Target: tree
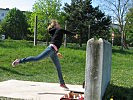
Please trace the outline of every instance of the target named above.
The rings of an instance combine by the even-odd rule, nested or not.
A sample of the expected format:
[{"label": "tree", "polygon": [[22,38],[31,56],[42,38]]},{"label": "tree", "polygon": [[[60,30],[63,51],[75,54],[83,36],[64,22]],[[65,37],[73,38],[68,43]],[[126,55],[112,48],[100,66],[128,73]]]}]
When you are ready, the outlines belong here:
[{"label": "tree", "polygon": [[1,24],[2,26],[3,31],[6,36],[6,37],[10,37],[12,39],[26,39],[28,32],[28,26],[25,15],[24,16],[23,12],[16,8],[14,8],[10,10],[3,21],[2,22]]},{"label": "tree", "polygon": [[105,10],[109,12],[110,12],[111,16],[112,14],[113,16],[114,17],[116,22],[117,22],[119,26],[119,30],[121,34],[121,46],[123,51],[124,47],[127,48],[126,45],[126,38],[125,27],[126,19],[125,21],[125,16],[128,10],[129,7],[130,9],[130,6],[131,0],[102,0],[100,1],[104,3],[102,6],[104,9]]},{"label": "tree", "polygon": [[66,19],[68,23],[68,26],[67,26],[69,30],[73,31],[74,30],[78,33],[80,37],[79,40],[80,48],[82,45],[83,39],[85,42],[89,39],[93,37],[98,37],[96,38],[102,37],[100,38],[108,39],[109,37],[109,30],[111,22],[111,20],[109,16],[105,16],[105,14],[100,11],[98,6],[94,8],[91,4],[91,0],[72,0],[70,6],[69,4],[65,4],[64,10],[65,10],[67,18]]},{"label": "tree", "polygon": [[37,0],[33,7],[33,13],[32,13],[30,22],[31,24],[31,29],[30,29],[33,33],[34,29],[33,30],[34,26],[34,20],[35,16],[38,16],[38,39],[41,40],[47,40],[47,43],[48,45],[49,35],[47,31],[47,27],[49,23],[49,20],[54,19],[60,19],[59,16],[60,18],[61,3],[61,1],[59,0]]},{"label": "tree", "polygon": [[30,20],[32,13],[33,12],[27,11],[25,12],[24,13],[25,17],[26,15],[26,20],[28,24],[28,29],[27,40],[33,40],[32,34],[33,36],[33,34],[31,30],[31,21]]},{"label": "tree", "polygon": [[2,29],[2,24],[0,22],[0,34],[1,36],[4,32],[3,27]]},{"label": "tree", "polygon": [[127,34],[127,41],[130,46],[133,46],[133,8],[132,8],[130,9],[129,10],[129,11],[126,16],[126,22],[125,31]]}]

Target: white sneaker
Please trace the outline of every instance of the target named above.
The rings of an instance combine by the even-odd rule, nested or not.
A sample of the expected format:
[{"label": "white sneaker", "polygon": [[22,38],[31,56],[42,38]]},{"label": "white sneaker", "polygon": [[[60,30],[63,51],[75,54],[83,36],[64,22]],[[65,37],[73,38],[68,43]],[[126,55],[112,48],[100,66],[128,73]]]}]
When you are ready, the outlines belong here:
[{"label": "white sneaker", "polygon": [[18,65],[20,60],[18,59],[16,59],[12,64],[13,67],[17,67],[15,66]]}]

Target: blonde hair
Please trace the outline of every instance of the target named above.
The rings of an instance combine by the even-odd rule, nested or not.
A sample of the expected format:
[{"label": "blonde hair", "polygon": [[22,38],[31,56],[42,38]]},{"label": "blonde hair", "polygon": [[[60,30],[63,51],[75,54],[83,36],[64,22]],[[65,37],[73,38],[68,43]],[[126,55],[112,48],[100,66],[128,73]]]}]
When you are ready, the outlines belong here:
[{"label": "blonde hair", "polygon": [[50,23],[47,29],[50,30],[50,29],[55,27],[58,22],[57,20],[53,19],[50,21]]}]

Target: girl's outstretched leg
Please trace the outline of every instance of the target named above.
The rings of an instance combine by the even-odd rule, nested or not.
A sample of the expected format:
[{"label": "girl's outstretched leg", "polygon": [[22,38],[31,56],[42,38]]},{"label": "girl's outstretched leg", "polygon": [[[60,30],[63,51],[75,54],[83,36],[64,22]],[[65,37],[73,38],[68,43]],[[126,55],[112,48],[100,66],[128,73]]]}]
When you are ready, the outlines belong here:
[{"label": "girl's outstretched leg", "polygon": [[25,58],[20,59],[16,59],[12,64],[13,68],[14,67],[19,64],[22,63],[30,62],[33,61],[37,61],[43,59],[47,57],[52,53],[55,51],[51,48],[53,47],[51,47],[50,46],[46,48],[42,53],[37,56],[32,56]]}]

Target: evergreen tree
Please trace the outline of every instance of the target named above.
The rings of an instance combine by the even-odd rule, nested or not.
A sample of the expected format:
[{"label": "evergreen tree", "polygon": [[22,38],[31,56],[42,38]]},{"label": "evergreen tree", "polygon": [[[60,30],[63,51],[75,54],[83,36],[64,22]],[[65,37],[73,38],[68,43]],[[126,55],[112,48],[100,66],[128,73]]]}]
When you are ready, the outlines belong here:
[{"label": "evergreen tree", "polygon": [[66,13],[67,18],[66,19],[68,23],[68,29],[72,31],[75,30],[79,35],[80,36],[79,41],[80,46],[82,46],[82,42],[86,42],[89,39],[93,37],[98,37],[98,38],[100,37],[106,39],[110,38],[109,37],[109,31],[111,22],[111,18],[109,16],[105,16],[105,14],[100,11],[98,6],[94,8],[91,4],[91,0],[72,0],[70,5],[66,3],[64,9]]}]

